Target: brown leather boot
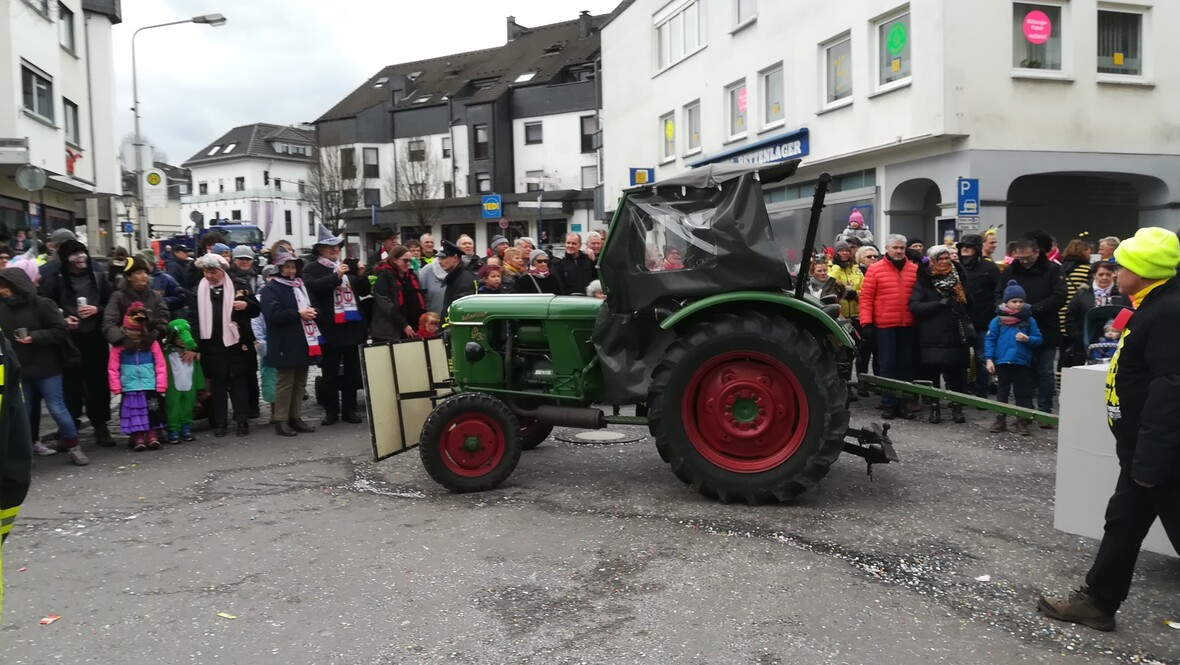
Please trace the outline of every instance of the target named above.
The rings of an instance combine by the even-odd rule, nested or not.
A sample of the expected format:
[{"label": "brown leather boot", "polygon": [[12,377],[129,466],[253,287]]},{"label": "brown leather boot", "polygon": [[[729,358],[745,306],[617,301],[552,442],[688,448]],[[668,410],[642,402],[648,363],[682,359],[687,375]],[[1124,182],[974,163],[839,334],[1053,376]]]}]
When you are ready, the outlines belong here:
[{"label": "brown leather boot", "polygon": [[1040,595],[1037,606],[1038,610],[1050,617],[1062,621],[1075,623],[1087,626],[1100,631],[1112,631],[1116,628],[1115,611],[1108,611],[1100,608],[1085,589],[1079,589],[1066,598]]},{"label": "brown leather boot", "polygon": [[293,437],[297,434],[295,430],[293,430],[287,422],[275,422],[274,425],[275,432],[280,436],[289,437]]},{"label": "brown leather boot", "polygon": [[291,429],[298,433],[311,433],[316,431],[315,427],[306,423],[306,422],[301,419],[296,418],[288,421],[288,423]]},{"label": "brown leather boot", "polygon": [[998,414],[989,431],[992,433],[999,433],[1007,431],[1007,425],[1006,416],[1002,414]]},{"label": "brown leather boot", "polygon": [[1018,418],[1016,422],[1016,432],[1021,436],[1030,436],[1031,434],[1029,428],[1029,420],[1023,419]]}]

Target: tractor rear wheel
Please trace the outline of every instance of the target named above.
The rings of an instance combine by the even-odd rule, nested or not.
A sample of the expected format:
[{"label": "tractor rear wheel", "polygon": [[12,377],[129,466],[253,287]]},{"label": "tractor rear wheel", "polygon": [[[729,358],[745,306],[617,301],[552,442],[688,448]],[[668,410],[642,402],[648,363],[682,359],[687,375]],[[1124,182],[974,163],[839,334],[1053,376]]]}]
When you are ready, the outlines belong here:
[{"label": "tractor rear wheel", "polygon": [[480,393],[461,393],[450,397],[438,404],[425,421],[420,438],[420,454],[424,467],[433,480],[449,490],[459,493],[491,490],[498,486],[511,475],[521,456],[520,424],[507,404],[493,396]]},{"label": "tractor rear wheel", "polygon": [[520,439],[523,450],[530,450],[534,449],[543,443],[550,435],[554,428],[552,425],[542,425],[536,419],[518,417],[521,426],[518,434]]},{"label": "tractor rear wheel", "polygon": [[793,499],[824,476],[843,450],[843,436],[849,421],[845,384],[839,375],[835,356],[823,348],[812,335],[780,317],[749,311],[721,315],[707,322],[695,324],[670,347],[653,373],[648,402],[651,408],[649,427],[659,450],[677,476],[703,494],[724,502],[745,501],[752,504]]}]

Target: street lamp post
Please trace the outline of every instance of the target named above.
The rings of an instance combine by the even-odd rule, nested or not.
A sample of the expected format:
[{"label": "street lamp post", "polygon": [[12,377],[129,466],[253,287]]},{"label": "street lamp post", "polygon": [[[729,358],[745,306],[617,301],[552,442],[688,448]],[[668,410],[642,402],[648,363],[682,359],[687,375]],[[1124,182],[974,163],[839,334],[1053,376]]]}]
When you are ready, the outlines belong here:
[{"label": "street lamp post", "polygon": [[139,101],[138,97],[136,51],[135,40],[140,32],[150,29],[191,23],[206,24],[212,27],[218,27],[224,25],[227,21],[226,17],[219,13],[194,16],[189,19],[152,25],[139,28],[133,33],[132,42],[133,105],[134,125],[134,131],[136,194],[138,202],[140,247],[147,247],[150,241],[143,201],[143,188],[142,184],[143,170],[142,149],[143,143],[140,127]]}]

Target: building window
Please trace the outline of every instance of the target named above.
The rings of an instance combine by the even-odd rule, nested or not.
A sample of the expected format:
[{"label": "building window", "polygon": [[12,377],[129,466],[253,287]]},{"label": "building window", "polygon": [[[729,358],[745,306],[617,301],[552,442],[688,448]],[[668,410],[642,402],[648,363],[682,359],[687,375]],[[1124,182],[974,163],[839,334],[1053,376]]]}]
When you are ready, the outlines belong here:
[{"label": "building window", "polygon": [[293,236],[293,225],[292,210],[284,210],[284,230],[286,236]]},{"label": "building window", "polygon": [[24,108],[29,112],[51,122],[54,120],[54,108],[53,83],[48,77],[26,65],[22,65],[22,87]]},{"label": "building window", "polygon": [[757,4],[756,0],[734,0],[735,12],[735,26],[741,26],[755,20],[757,16]]},{"label": "building window", "polygon": [[530,192],[541,191],[543,187],[544,170],[536,170],[534,171],[527,171],[525,175],[526,185],[526,191]]},{"label": "building window", "polygon": [[851,97],[852,93],[851,46],[851,36],[845,35],[824,46],[825,80],[825,104],[832,104]]},{"label": "building window", "polygon": [[316,217],[314,211],[308,211],[308,222],[307,233],[314,237],[316,234]]},{"label": "building window", "polygon": [[661,161],[669,161],[674,159],[676,155],[676,145],[675,138],[676,134],[675,119],[674,113],[669,113],[659,117],[659,123],[658,130],[660,134],[661,148],[660,153]]},{"label": "building window", "polygon": [[1099,73],[1139,76],[1143,75],[1143,13],[1126,11],[1098,10],[1097,65]]},{"label": "building window", "polygon": [[76,146],[81,146],[79,118],[79,110],[77,105],[67,99],[63,98],[63,106],[65,121],[65,138],[66,142]]},{"label": "building window", "polygon": [[448,136],[442,138],[442,144],[441,148],[442,156],[445,160],[451,158],[452,154],[452,145],[451,138]]},{"label": "building window", "polygon": [[487,159],[489,156],[489,145],[488,128],[486,124],[473,125],[474,143],[474,159]]},{"label": "building window", "polygon": [[378,148],[372,147],[363,148],[363,178],[376,178],[380,177],[380,173],[378,159]]},{"label": "building window", "polygon": [[879,61],[878,66],[879,73],[878,84],[885,85],[910,78],[912,70],[910,23],[910,16],[908,12],[888,18],[878,23],[876,29]]},{"label": "building window", "polygon": [[305,193],[305,181],[301,180],[300,179],[297,183],[297,189],[298,193],[302,194]]},{"label": "building window", "polygon": [[581,153],[591,153],[595,151],[594,138],[598,128],[597,116],[581,116],[580,121],[581,147]]},{"label": "building window", "polygon": [[281,186],[282,182],[280,178],[274,178],[274,187],[275,191],[281,191],[282,187]]},{"label": "building window", "polygon": [[490,178],[490,174],[485,172],[476,173],[475,179],[476,178],[477,191],[481,193],[489,193],[492,191]]},{"label": "building window", "polygon": [[1018,2],[1013,4],[1013,68],[1058,71],[1062,71],[1062,7],[1058,5]]},{"label": "building window", "polygon": [[59,41],[61,46],[74,53],[76,44],[74,26],[74,15],[72,11],[62,3],[58,2],[59,18]]},{"label": "building window", "polygon": [[596,165],[591,165],[589,166],[583,166],[581,170],[581,189],[594,189],[598,183],[598,171]]},{"label": "building window", "polygon": [[728,128],[728,133],[731,138],[744,135],[747,130],[747,89],[744,79],[727,87],[726,92],[726,100]]},{"label": "building window", "polygon": [[701,111],[699,101],[695,101],[684,107],[684,117],[687,135],[687,150],[689,154],[701,150]]},{"label": "building window", "polygon": [[208,182],[198,182],[198,193],[201,195],[208,195]]},{"label": "building window", "polygon": [[454,184],[451,182],[443,182],[443,194],[444,198],[448,199],[454,197]]},{"label": "building window", "polygon": [[224,193],[225,191],[224,179],[219,179],[218,188],[219,186],[219,193]]},{"label": "building window", "polygon": [[341,177],[347,180],[356,178],[355,148],[340,148],[340,159]]},{"label": "building window", "polygon": [[541,144],[543,141],[543,128],[541,122],[524,123],[525,137],[525,144]]},{"label": "building window", "polygon": [[655,27],[657,35],[657,55],[658,69],[663,69],[676,63],[695,53],[704,45],[698,3],[694,1],[675,10],[675,13],[658,16]]},{"label": "building window", "polygon": [[354,189],[347,189],[342,191],[342,204],[345,209],[353,209],[358,207],[358,192]]},{"label": "building window", "polygon": [[426,158],[426,142],[422,139],[413,139],[408,142],[408,161],[413,162],[424,162]]},{"label": "building window", "polygon": [[223,150],[222,154],[227,154],[233,151],[236,147],[237,143],[229,143]]},{"label": "building window", "polygon": [[221,149],[221,145],[213,145],[207,153],[207,156],[213,156],[219,153]]},{"label": "building window", "polygon": [[761,74],[761,94],[763,101],[763,125],[768,126],[782,124],[784,120],[784,77],[782,65],[780,64]]},{"label": "building window", "polygon": [[240,209],[231,210],[231,220],[240,221],[242,218]]},{"label": "building window", "polygon": [[365,207],[381,207],[380,196],[380,189],[364,189],[364,203]]},{"label": "building window", "polygon": [[235,177],[235,191],[241,192],[245,190],[245,177]]}]

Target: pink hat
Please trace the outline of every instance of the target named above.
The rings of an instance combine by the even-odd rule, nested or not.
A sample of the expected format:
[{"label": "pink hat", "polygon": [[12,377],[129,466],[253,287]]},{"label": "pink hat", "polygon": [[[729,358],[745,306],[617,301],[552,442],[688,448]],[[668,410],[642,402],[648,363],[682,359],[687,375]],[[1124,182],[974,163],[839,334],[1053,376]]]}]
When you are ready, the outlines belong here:
[{"label": "pink hat", "polygon": [[856,222],[862,225],[864,224],[864,219],[862,214],[858,209],[853,209],[849,216],[848,220],[851,224],[851,222]]}]

